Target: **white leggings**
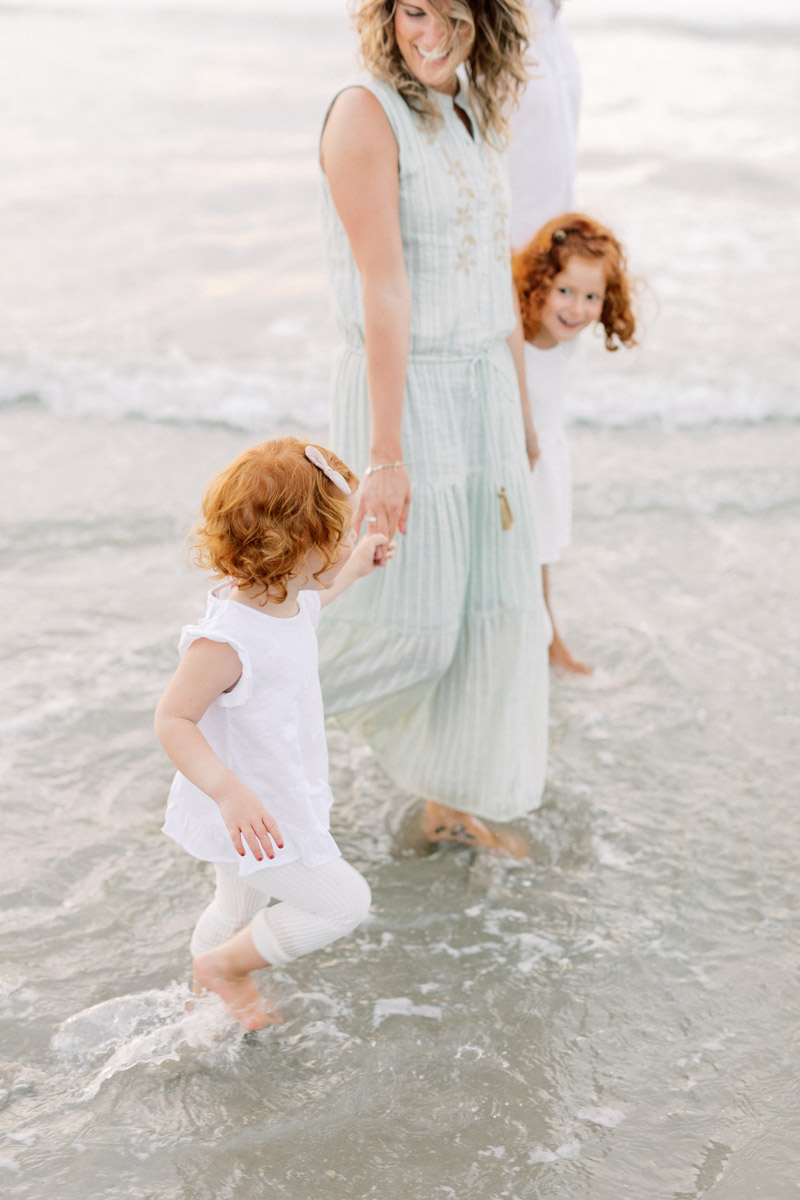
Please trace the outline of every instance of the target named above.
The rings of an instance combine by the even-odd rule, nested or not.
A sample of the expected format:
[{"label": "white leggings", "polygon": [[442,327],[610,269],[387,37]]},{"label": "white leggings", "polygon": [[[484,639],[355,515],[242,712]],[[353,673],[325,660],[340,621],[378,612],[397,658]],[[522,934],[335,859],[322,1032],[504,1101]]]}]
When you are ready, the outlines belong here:
[{"label": "white leggings", "polygon": [[[216,863],[216,892],[213,900],[198,920],[190,944],[191,953],[195,956],[217,947],[251,922],[251,933],[256,950],[271,965],[281,966],[302,955],[325,946],[350,932],[366,918],[371,902],[370,888],[363,876],[341,857],[310,868],[298,860],[279,866],[265,868],[243,877],[239,875],[237,864]],[[271,898],[281,902],[266,907]]]}]

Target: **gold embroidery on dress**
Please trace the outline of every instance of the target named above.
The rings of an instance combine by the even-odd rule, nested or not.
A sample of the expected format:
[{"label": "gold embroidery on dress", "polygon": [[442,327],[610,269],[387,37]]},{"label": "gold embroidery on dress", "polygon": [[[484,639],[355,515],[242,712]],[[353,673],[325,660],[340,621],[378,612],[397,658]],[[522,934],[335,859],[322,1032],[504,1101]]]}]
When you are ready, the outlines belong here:
[{"label": "gold embroidery on dress", "polygon": [[457,253],[455,267],[456,271],[462,271],[468,276],[473,268],[477,267],[475,248],[477,244],[473,231],[475,218],[475,193],[469,185],[467,173],[461,161],[453,156],[446,147],[442,145],[441,152],[447,166],[447,172],[456,182],[458,189],[458,205],[455,218],[456,224],[461,230],[461,245]]},{"label": "gold embroidery on dress", "polygon": [[510,256],[510,246],[508,236],[508,221],[510,213],[507,188],[499,171],[497,157],[493,151],[489,150],[487,154],[487,165],[492,181],[491,194],[494,201],[494,217],[492,237],[496,260],[500,262],[507,262]]}]

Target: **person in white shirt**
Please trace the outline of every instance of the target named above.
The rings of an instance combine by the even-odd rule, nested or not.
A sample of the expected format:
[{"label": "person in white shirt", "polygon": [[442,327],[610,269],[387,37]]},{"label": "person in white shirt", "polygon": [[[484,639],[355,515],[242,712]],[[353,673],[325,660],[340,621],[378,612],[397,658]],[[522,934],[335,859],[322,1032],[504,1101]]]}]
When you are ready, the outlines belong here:
[{"label": "person in white shirt", "polygon": [[251,972],[269,965],[283,965],[348,933],[367,916],[371,891],[362,876],[342,858],[329,829],[331,796],[314,624],[321,608],[372,567],[378,550],[391,559],[394,547],[386,535],[371,532],[354,547],[354,495],[358,481],[346,465],[328,451],[287,436],[247,449],[211,483],[204,498],[202,523],[195,532],[195,561],[224,581],[211,591],[205,618],[182,632],[179,667],[160,699],[155,718],[157,736],[178,770],[170,792],[164,830],[193,856],[216,864],[216,896],[197,923],[191,944],[194,961],[194,991],[216,991],[246,1030],[281,1020],[262,997]]},{"label": "person in white shirt", "polygon": [[[534,60],[530,76],[511,121],[511,135],[507,158],[511,193],[510,231],[512,248],[519,251],[531,241],[543,225],[552,218],[575,208],[578,126],[581,96],[580,67],[562,11],[561,0],[527,0],[531,21],[531,37]],[[574,347],[566,340],[544,355],[529,342],[525,350],[526,382],[541,454],[531,478],[537,542],[544,596],[551,627],[549,654],[551,665],[575,674],[589,674],[592,670],[571,654],[560,635],[553,619],[549,570],[570,543],[572,518],[570,454],[566,436],[566,396],[574,366]]]},{"label": "person in white shirt", "polygon": [[[512,259],[513,278],[517,289],[525,339],[526,370],[541,381],[548,381],[548,366],[589,326],[601,326],[608,351],[634,344],[635,320],[631,306],[631,286],[623,248],[610,231],[583,213],[566,212],[548,221]],[[575,674],[591,674],[591,670],[570,652],[553,619],[547,566],[558,559],[562,550],[569,544],[571,529],[571,471],[563,408],[556,386],[542,389],[538,399],[537,427],[543,454],[531,479],[545,598],[552,625],[550,664]]]}]

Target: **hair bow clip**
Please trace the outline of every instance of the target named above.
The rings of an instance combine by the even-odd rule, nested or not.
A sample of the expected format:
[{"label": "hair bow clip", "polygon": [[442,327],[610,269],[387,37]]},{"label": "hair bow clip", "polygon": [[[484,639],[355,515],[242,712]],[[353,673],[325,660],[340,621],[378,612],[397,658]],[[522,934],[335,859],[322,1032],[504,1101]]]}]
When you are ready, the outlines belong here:
[{"label": "hair bow clip", "polygon": [[338,488],[347,495],[351,495],[351,489],[341,474],[330,466],[321,452],[317,447],[308,444],[305,448],[305,455],[308,460],[322,471],[325,476]]}]

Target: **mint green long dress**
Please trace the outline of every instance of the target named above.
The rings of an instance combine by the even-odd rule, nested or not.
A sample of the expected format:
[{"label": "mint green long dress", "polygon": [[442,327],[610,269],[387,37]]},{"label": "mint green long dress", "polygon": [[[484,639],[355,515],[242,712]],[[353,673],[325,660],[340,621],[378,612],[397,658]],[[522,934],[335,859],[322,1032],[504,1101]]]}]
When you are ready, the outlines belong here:
[{"label": "mint green long dress", "polygon": [[[358,582],[324,610],[319,626],[320,666],[326,714],[369,745],[391,779],[411,793],[490,820],[506,821],[538,807],[547,764],[548,670],[540,575],[517,376],[506,340],[516,324],[511,296],[507,187],[502,156],[482,138],[473,115],[474,141],[457,115],[451,98],[432,92],[444,120],[432,128],[423,123],[388,84],[367,78],[358,81],[377,97],[387,116],[399,146],[400,222],[413,311],[402,425],[403,447],[413,489],[407,537],[399,536],[395,560]],[[324,182],[324,229],[335,316],[345,342],[333,381],[331,447],[360,475],[369,460],[370,413],[367,391],[361,282],[348,240]],[[514,518],[510,529],[504,526],[501,488]],[[472,109],[462,87],[457,102],[469,114]]]}]

